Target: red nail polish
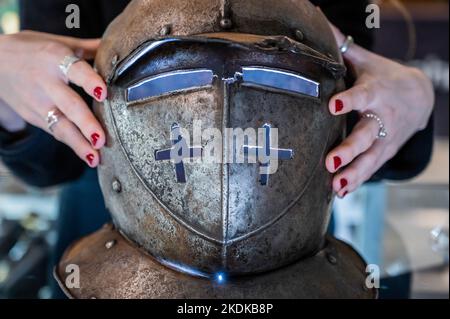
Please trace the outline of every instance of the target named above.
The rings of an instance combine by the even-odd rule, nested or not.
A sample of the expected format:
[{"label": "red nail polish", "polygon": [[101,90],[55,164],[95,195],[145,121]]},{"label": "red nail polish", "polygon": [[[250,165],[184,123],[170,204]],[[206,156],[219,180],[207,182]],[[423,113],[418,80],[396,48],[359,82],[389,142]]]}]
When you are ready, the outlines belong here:
[{"label": "red nail polish", "polygon": [[93,163],[94,158],[95,158],[93,154],[88,154],[86,157],[86,158],[90,165],[94,164]]},{"label": "red nail polish", "polygon": [[91,135],[91,141],[93,146],[96,146],[97,143],[100,137],[101,136],[97,133],[95,133]]},{"label": "red nail polish", "polygon": [[348,184],[348,180],[344,178],[340,180],[341,188],[341,189],[345,188]]},{"label": "red nail polish", "polygon": [[335,109],[336,113],[337,113],[341,112],[344,108],[344,104],[342,100],[338,99],[335,102]]},{"label": "red nail polish", "polygon": [[97,100],[100,100],[102,95],[103,89],[101,87],[97,87],[93,90],[95,91],[93,92],[95,97],[96,97]]},{"label": "red nail polish", "polygon": [[347,190],[346,193],[345,191],[342,197],[343,198],[345,198],[348,194]]},{"label": "red nail polish", "polygon": [[335,170],[336,170],[341,167],[342,163],[342,161],[340,157],[336,156],[335,158],[334,156],[334,164]]}]

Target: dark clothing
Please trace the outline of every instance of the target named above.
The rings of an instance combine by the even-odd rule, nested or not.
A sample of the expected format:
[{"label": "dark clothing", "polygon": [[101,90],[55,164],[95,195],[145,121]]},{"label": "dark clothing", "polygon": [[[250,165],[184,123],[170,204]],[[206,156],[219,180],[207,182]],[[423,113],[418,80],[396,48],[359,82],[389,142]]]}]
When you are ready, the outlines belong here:
[{"label": "dark clothing", "polygon": [[47,187],[56,185],[79,178],[87,166],[75,156],[74,152],[66,145],[58,142],[44,131],[38,128],[28,125],[25,132],[18,134],[10,134],[4,131],[0,128],[0,156],[3,162],[13,173],[27,184],[39,187]]},{"label": "dark clothing", "polygon": [[[83,38],[90,38],[101,37],[106,27],[117,15],[121,13],[126,6],[131,1],[127,0],[113,0],[44,0],[34,1],[20,0],[21,25],[23,29],[27,29]],[[369,2],[368,0],[311,0],[313,4],[320,7],[327,17],[346,34],[352,34],[359,44],[365,47],[369,47],[373,44],[370,30],[365,27],[365,9]],[[75,4],[80,7],[81,19],[81,29],[69,29],[65,27],[65,20],[67,15],[65,10],[68,4]]]}]

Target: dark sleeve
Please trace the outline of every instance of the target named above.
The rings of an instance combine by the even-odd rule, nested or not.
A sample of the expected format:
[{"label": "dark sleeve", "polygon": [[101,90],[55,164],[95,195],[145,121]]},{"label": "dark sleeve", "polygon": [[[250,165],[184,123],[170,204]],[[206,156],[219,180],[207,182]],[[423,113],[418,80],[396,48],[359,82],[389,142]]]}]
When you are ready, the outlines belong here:
[{"label": "dark sleeve", "polygon": [[30,125],[28,125],[24,132],[14,134],[8,133],[0,128],[0,157],[5,165],[19,178],[29,185],[40,187],[47,187],[52,186],[78,178],[82,173],[86,167],[84,163],[76,157],[72,150],[63,144],[56,141],[54,138],[43,131]]},{"label": "dark sleeve", "polygon": [[[395,157],[389,161],[373,176],[372,181],[377,181],[385,179],[392,180],[403,180],[412,178],[418,175],[426,168],[430,161],[433,148],[433,120],[433,116],[430,120],[426,129],[417,133],[403,146]],[[319,5],[321,9],[331,22],[337,26],[344,34],[351,35],[355,38],[356,43],[368,49],[372,49],[374,42],[374,35],[372,31],[366,27],[365,22],[367,16],[366,7],[371,2],[363,0],[316,0],[312,1],[315,5]],[[354,112],[349,115],[348,132],[350,132],[359,119],[359,115]]]},{"label": "dark sleeve", "polygon": [[366,7],[371,3],[366,0],[314,0],[311,1],[314,5],[319,6],[328,19],[345,34],[353,36],[356,43],[368,49],[372,48],[374,41],[374,33],[372,29],[368,29],[365,24],[367,14],[366,13]]},{"label": "dark sleeve", "polygon": [[[100,1],[96,0],[40,0],[36,1],[24,0],[19,0],[20,21],[22,30],[30,30],[80,38],[92,38],[101,37],[104,28],[101,22],[103,18],[100,8]],[[69,13],[66,13],[66,7],[71,4],[76,4],[80,9],[80,28],[66,28],[66,19]]]},{"label": "dark sleeve", "polygon": [[[113,19],[122,12],[131,0],[37,0],[33,1],[27,0],[19,0],[21,29],[26,29],[56,34],[81,38],[98,38],[102,36],[106,28]],[[72,4],[77,5],[80,10],[80,28],[76,28],[70,29],[66,27],[66,7]]]}]

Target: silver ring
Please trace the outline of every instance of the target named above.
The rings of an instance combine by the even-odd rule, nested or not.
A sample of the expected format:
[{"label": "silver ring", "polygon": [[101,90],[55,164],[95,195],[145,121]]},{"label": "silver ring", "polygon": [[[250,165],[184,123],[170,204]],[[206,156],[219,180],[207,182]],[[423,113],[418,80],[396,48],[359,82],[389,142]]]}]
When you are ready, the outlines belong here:
[{"label": "silver ring", "polygon": [[60,62],[59,67],[60,69],[66,78],[68,77],[68,73],[72,65],[82,60],[78,57],[74,55],[68,55],[63,58],[64,59]]},{"label": "silver ring", "polygon": [[350,47],[354,44],[354,40],[352,36],[347,36],[346,39],[340,48],[341,53],[343,54],[347,53]]},{"label": "silver ring", "polygon": [[54,126],[58,123],[60,119],[61,113],[58,109],[54,109],[48,112],[46,120],[47,122],[47,126],[49,130],[49,131],[53,133]]},{"label": "silver ring", "polygon": [[388,134],[383,121],[382,121],[380,117],[373,113],[367,113],[363,115],[363,118],[369,119],[376,120],[379,126],[379,131],[377,137],[377,139],[385,139],[388,135]]}]

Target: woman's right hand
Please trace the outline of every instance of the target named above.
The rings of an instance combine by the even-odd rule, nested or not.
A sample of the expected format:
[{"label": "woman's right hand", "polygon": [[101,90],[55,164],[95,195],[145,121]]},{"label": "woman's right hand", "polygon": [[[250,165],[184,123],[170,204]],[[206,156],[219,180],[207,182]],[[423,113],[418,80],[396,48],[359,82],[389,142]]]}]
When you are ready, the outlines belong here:
[{"label": "woman's right hand", "polygon": [[[104,131],[86,103],[68,84],[70,82],[80,87],[88,94],[101,103],[106,99],[107,89],[103,80],[88,63],[83,60],[72,65],[66,78],[59,67],[60,62],[68,55],[75,55],[83,59],[93,59],[101,40],[85,40],[29,31],[25,31],[16,34],[0,36],[0,101],[2,100],[27,122],[44,130],[73,149],[75,153],[91,167],[96,167],[100,160],[98,150],[105,145],[105,135]],[[48,113],[56,108],[63,114],[58,122],[50,132],[47,126],[47,119]],[[4,110],[0,102],[0,115]]]}]

